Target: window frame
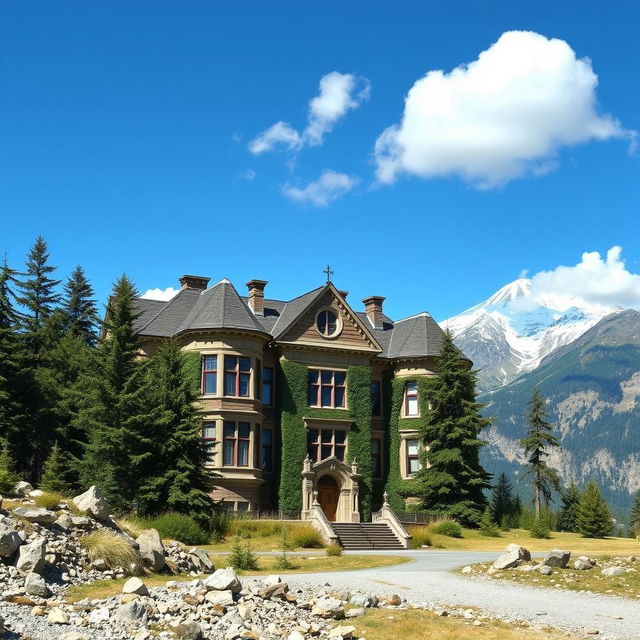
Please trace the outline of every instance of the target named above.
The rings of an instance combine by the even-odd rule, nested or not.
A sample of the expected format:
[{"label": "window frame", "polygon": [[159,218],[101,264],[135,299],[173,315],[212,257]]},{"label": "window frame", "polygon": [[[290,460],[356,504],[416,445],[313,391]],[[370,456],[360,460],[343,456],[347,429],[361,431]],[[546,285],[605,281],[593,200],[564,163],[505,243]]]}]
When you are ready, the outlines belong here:
[{"label": "window frame", "polygon": [[[251,358],[245,356],[225,354],[223,364],[224,368],[223,395],[227,397],[238,397],[251,398],[252,367]],[[227,380],[228,376],[235,376],[234,387],[234,393],[227,393]],[[248,376],[247,387],[247,394],[240,394],[242,376]],[[227,360],[235,358],[236,362],[234,367],[227,367]],[[248,361],[248,369],[242,369],[241,366],[242,361]]]},{"label": "window frame", "polygon": [[[261,392],[261,396],[264,406],[274,406],[274,367],[270,366],[263,366],[262,369]],[[264,376],[267,371],[270,371],[270,381],[266,385]],[[269,390],[269,402],[265,402],[265,385]]]},{"label": "window frame", "polygon": [[372,471],[374,479],[380,479],[384,477],[384,435],[373,435],[371,441],[372,442],[378,442],[379,449],[377,453],[372,449],[371,453],[372,461]]},{"label": "window frame", "polygon": [[[405,452],[405,468],[407,477],[411,477],[420,471],[421,467],[420,456],[420,440],[418,437],[404,438]],[[416,443],[417,454],[409,454],[411,441]],[[416,459],[417,465],[417,469],[414,471],[411,470],[411,461]]]},{"label": "window frame", "polygon": [[[405,381],[404,388],[404,400],[403,404],[404,408],[404,417],[409,417],[411,418],[420,417],[419,394],[419,386],[417,381],[413,380]],[[415,402],[416,412],[412,414],[409,409],[410,407],[409,402],[410,398],[415,398]],[[415,392],[409,392],[409,385],[415,385]]]},{"label": "window frame", "polygon": [[[274,469],[273,459],[274,445],[274,429],[270,428],[266,428],[262,427],[260,435],[259,450],[259,460],[258,467],[265,473],[272,473]],[[270,444],[265,445],[263,437],[266,432],[270,433]],[[264,465],[265,455],[265,449],[268,453],[267,457],[268,461],[268,468]]]},{"label": "window frame", "polygon": [[[343,328],[343,321],[339,310],[331,306],[326,306],[321,308],[316,312],[314,322],[314,327],[317,333],[323,338],[329,340],[336,339],[341,335]],[[335,329],[330,335],[320,330],[320,320],[323,314],[331,313],[335,318]],[[326,321],[326,328],[328,328],[330,324],[327,316]]]},{"label": "window frame", "polygon": [[[373,379],[371,382],[371,391],[372,413],[372,417],[377,418],[382,417],[383,413],[382,402],[382,384],[381,380],[377,379]],[[377,386],[377,392],[374,392],[374,386]],[[377,406],[377,412],[375,411]]]},{"label": "window frame", "polygon": [[[307,373],[307,391],[307,400],[311,408],[347,409],[347,371],[338,369],[326,369],[310,367]],[[330,388],[331,398],[330,404],[322,404],[323,388]],[[342,405],[336,405],[336,389],[342,389]],[[322,373],[331,373],[331,383],[327,384],[322,381]],[[336,374],[345,376],[343,384],[336,384]],[[310,402],[312,388],[315,388],[315,405]],[[316,375],[316,380],[312,381],[311,376]]]},{"label": "window frame", "polygon": [[[307,430],[307,452],[312,463],[318,463],[331,457],[334,457],[340,461],[345,462],[347,454],[348,444],[348,430],[335,427],[315,427]],[[337,431],[344,433],[344,443],[336,443],[335,435]],[[322,447],[331,447],[331,455],[324,457],[322,455]],[[330,432],[331,436],[330,440],[323,440],[322,436],[323,432]],[[315,456],[311,456],[311,448],[316,447],[316,452]],[[316,432],[316,437],[313,441],[310,438],[312,432]],[[342,457],[337,456],[338,446],[342,451]]]},{"label": "window frame", "polygon": [[[217,420],[212,420],[206,419],[202,421],[201,434],[201,440],[207,453],[206,460],[207,463],[214,463],[215,452],[213,450],[218,441],[217,436]],[[206,437],[206,429],[211,426],[214,428],[214,437]],[[210,449],[212,453],[209,453]]]},{"label": "window frame", "polygon": [[[201,391],[202,395],[218,395],[218,384],[217,386],[218,378],[218,354],[202,354],[201,361]],[[212,393],[206,390],[206,381],[208,375],[212,375],[215,389]],[[215,369],[206,369],[206,362],[207,358],[211,358],[215,359]]]},{"label": "window frame", "polygon": [[[223,452],[222,467],[228,467],[250,468],[251,464],[251,443],[252,427],[251,423],[244,421],[239,421],[223,420],[223,432],[222,436],[223,448]],[[241,443],[247,442],[246,464],[239,464]],[[232,451],[232,463],[226,463],[227,443],[231,443]],[[248,427],[248,436],[240,436],[240,425]],[[227,435],[227,425],[233,425],[234,432],[232,437]]]}]

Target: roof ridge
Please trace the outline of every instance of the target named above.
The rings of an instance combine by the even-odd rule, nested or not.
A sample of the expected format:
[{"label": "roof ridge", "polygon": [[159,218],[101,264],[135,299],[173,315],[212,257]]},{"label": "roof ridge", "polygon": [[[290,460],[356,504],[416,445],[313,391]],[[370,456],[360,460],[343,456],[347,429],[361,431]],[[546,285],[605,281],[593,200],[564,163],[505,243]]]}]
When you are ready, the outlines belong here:
[{"label": "roof ridge", "polygon": [[[155,321],[162,312],[165,311],[172,302],[177,299],[184,290],[185,289],[180,289],[172,298],[166,301],[148,299],[146,300],[151,300],[154,302],[162,302],[163,305],[158,311],[144,326],[140,327],[137,333],[142,333],[142,331],[148,327],[151,323]],[[146,299],[141,297],[137,299],[139,300]]]}]

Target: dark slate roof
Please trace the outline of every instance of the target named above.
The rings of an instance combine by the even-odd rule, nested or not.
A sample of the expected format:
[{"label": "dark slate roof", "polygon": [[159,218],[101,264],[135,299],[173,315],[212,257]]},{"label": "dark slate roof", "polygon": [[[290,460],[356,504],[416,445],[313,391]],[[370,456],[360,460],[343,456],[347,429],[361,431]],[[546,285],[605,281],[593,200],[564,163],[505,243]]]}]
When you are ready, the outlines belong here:
[{"label": "dark slate roof", "polygon": [[440,355],[442,344],[443,332],[440,327],[428,313],[424,312],[395,323],[391,332],[391,337],[385,356],[389,358],[404,358]]},{"label": "dark slate roof", "polygon": [[[287,303],[284,301],[268,299],[264,298],[264,316],[256,316],[256,320],[258,321],[265,331],[272,335],[273,335],[273,328]],[[240,296],[244,303],[248,305],[248,297],[244,296]]]},{"label": "dark slate roof", "polygon": [[274,338],[281,336],[291,327],[299,316],[325,291],[326,287],[322,286],[304,294],[286,303],[278,319],[273,327],[272,334]]},{"label": "dark slate roof", "polygon": [[163,308],[168,302],[141,298],[136,300],[136,310],[138,314],[140,314],[135,323],[135,327],[139,330],[150,322],[153,317],[155,317]]}]

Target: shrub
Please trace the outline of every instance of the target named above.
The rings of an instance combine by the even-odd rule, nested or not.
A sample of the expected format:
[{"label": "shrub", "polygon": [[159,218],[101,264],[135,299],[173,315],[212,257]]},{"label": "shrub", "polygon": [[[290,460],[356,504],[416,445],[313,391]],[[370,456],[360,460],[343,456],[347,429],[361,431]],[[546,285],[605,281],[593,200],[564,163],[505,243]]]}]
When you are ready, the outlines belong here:
[{"label": "shrub", "polygon": [[544,519],[540,518],[535,520],[531,526],[529,530],[531,537],[541,539],[550,539],[550,533],[549,528],[547,524]]},{"label": "shrub", "polygon": [[173,513],[168,513],[152,519],[148,521],[150,527],[157,529],[162,538],[174,539],[186,544],[191,545],[206,544],[209,540],[209,536],[196,522],[192,517],[183,514]]},{"label": "shrub", "polygon": [[602,538],[611,534],[613,526],[612,516],[608,506],[601,493],[597,485],[594,481],[590,481],[582,495],[578,506],[577,521],[578,530],[583,537],[594,538]]},{"label": "shrub", "polygon": [[8,445],[5,439],[0,439],[0,495],[13,495],[15,492],[15,487],[19,480],[19,478],[14,471],[14,463],[9,451]]},{"label": "shrub", "polygon": [[495,523],[492,518],[491,510],[487,507],[484,512],[479,525],[479,530],[482,535],[490,537],[500,537],[500,531]]},{"label": "shrub", "polygon": [[243,543],[241,536],[236,535],[235,541],[229,561],[234,568],[240,570],[256,570],[258,567],[257,556],[251,551],[249,542],[245,540]]},{"label": "shrub", "polygon": [[409,527],[408,531],[412,536],[412,544],[414,548],[420,548],[423,546],[432,546],[432,540],[430,531],[428,526],[421,525],[418,525]]},{"label": "shrub", "polygon": [[244,519],[231,519],[229,523],[228,533],[232,535],[239,535],[244,538],[261,537],[267,537],[279,534],[282,528],[283,524],[277,521],[264,521]]},{"label": "shrub", "polygon": [[139,555],[130,545],[125,538],[112,531],[105,529],[100,529],[81,538],[81,544],[87,549],[90,561],[100,560],[104,561],[109,568],[121,567],[131,573],[140,573],[142,564]]},{"label": "shrub", "polygon": [[343,548],[338,544],[336,543],[330,543],[326,548],[326,555],[329,556],[338,556],[342,555]]},{"label": "shrub", "polygon": [[64,496],[59,493],[53,492],[47,492],[34,498],[35,505],[38,507],[43,508],[50,510],[56,510],[60,504],[66,502],[70,502]]},{"label": "shrub", "polygon": [[221,541],[229,532],[231,523],[231,519],[227,512],[222,511],[213,513],[209,520],[208,529],[212,541],[217,542]]},{"label": "shrub", "polygon": [[455,538],[462,538],[463,534],[462,527],[458,523],[453,520],[448,519],[444,519],[439,522],[433,523],[429,528],[432,534],[437,534]]},{"label": "shrub", "polygon": [[274,567],[279,570],[289,570],[295,568],[295,566],[287,556],[287,551],[291,550],[293,544],[289,535],[289,529],[284,525],[281,529],[280,549],[283,554],[275,560]]},{"label": "shrub", "polygon": [[322,538],[319,532],[310,524],[302,524],[300,525],[296,525],[292,533],[292,537],[293,547],[310,548],[321,548],[324,546]]}]

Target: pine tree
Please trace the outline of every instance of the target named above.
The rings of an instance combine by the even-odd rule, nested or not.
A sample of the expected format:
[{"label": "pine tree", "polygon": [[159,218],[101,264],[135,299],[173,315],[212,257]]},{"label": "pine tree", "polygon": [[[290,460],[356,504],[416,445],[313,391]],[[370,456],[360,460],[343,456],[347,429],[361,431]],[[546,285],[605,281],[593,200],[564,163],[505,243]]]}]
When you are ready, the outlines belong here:
[{"label": "pine tree", "polygon": [[612,516],[608,506],[601,493],[596,483],[593,480],[588,483],[586,488],[581,497],[578,509],[577,520],[578,530],[583,537],[592,538],[601,538],[610,535],[613,527]]},{"label": "pine tree", "polygon": [[489,485],[490,475],[481,466],[479,460],[479,450],[485,444],[479,437],[481,430],[490,424],[491,420],[482,416],[480,412],[482,405],[476,401],[476,374],[468,368],[461,352],[454,344],[451,333],[446,331],[438,364],[438,374],[430,383],[429,405],[421,431],[421,438],[424,446],[421,455],[421,467],[411,488],[411,493],[420,497],[423,509],[438,511],[456,520],[462,525],[478,525],[487,502],[483,492]]},{"label": "pine tree", "polygon": [[134,308],[134,301],[137,295],[134,285],[125,275],[116,282],[109,304],[105,323],[106,336],[91,357],[88,373],[82,377],[78,390],[80,395],[80,409],[73,421],[73,427],[86,435],[84,455],[79,465],[80,480],[82,487],[98,484],[113,508],[120,512],[128,510],[153,461],[153,442],[148,435],[158,418],[153,406],[150,380],[146,374],[147,363],[138,358],[139,340],[134,324],[138,316]]},{"label": "pine tree", "polygon": [[153,448],[157,453],[138,495],[141,513],[156,514],[167,509],[192,516],[203,526],[207,527],[214,505],[208,493],[210,489],[210,478],[205,469],[206,453],[201,437],[201,420],[198,415],[196,401],[198,397],[186,370],[184,356],[176,342],[171,340],[161,345],[152,361],[150,372],[154,388],[153,405],[161,412],[150,438],[153,442]]},{"label": "pine tree", "polygon": [[534,501],[536,516],[540,517],[543,497],[547,506],[552,500],[552,489],[558,491],[560,487],[560,478],[557,472],[546,464],[544,457],[549,455],[549,448],[559,446],[559,442],[553,432],[553,426],[545,420],[546,416],[544,405],[544,399],[538,387],[535,387],[529,406],[529,411],[527,416],[528,428],[528,433],[520,442],[528,461],[528,474],[533,477]]},{"label": "pine tree", "polygon": [[95,346],[97,339],[96,329],[98,322],[98,318],[93,289],[85,275],[83,268],[78,265],[74,270],[64,286],[64,294],[62,302],[62,307],[66,317],[67,331],[83,340],[87,346]]},{"label": "pine tree", "polygon": [[500,537],[500,531],[493,517],[491,508],[487,507],[483,513],[479,525],[479,530],[482,535],[490,537]]},{"label": "pine tree", "polygon": [[516,495],[514,500],[513,507],[513,513],[509,520],[510,528],[515,528],[520,527],[520,520],[523,512],[522,503],[519,495]]},{"label": "pine tree", "polygon": [[572,481],[565,491],[562,492],[562,505],[558,522],[558,528],[560,531],[573,532],[577,532],[578,528],[577,521],[579,505],[581,497],[581,493],[577,485]]},{"label": "pine tree", "polygon": [[636,492],[632,508],[631,509],[629,521],[630,527],[632,532],[637,532],[637,535],[640,535],[640,489]]},{"label": "pine tree", "polygon": [[496,484],[493,488],[491,503],[491,515],[494,522],[500,524],[501,528],[505,523],[508,527],[510,518],[514,512],[514,504],[513,487],[504,472],[500,474]]},{"label": "pine tree", "polygon": [[71,491],[71,486],[67,478],[69,471],[68,462],[65,455],[61,450],[57,442],[55,442],[49,456],[45,462],[43,468],[43,472],[39,488],[44,491],[60,493],[64,495],[69,495]]},{"label": "pine tree", "polygon": [[13,459],[11,456],[8,444],[5,439],[0,438],[0,495],[13,494],[19,478],[14,470],[15,467]]}]

